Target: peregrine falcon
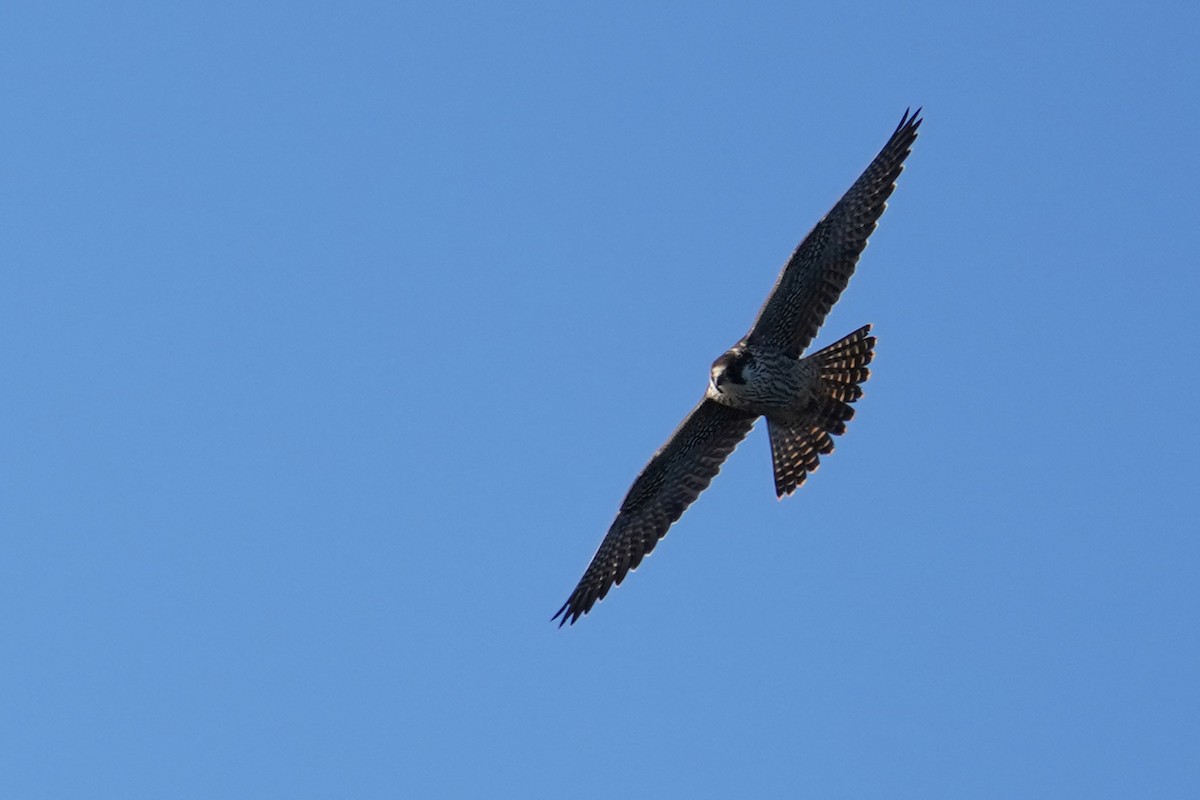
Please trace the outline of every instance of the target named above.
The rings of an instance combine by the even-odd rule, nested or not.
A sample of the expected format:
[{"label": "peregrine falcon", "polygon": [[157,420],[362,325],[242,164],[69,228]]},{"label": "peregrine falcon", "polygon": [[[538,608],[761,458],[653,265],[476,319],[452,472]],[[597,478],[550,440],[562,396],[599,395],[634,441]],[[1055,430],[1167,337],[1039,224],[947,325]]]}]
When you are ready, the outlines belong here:
[{"label": "peregrine falcon", "polygon": [[777,498],[792,494],[818,466],[820,456],[835,449],[831,436],[843,434],[868,375],[875,342],[868,325],[807,357],[801,357],[846,285],[890,196],[922,122],[918,111],[905,114],[885,146],[848,191],[800,243],[781,272],[749,333],[713,363],[704,397],[642,470],[622,503],[617,516],[574,591],[553,618],[572,625],[636,567],[717,474],[723,462],[749,432],[759,416],[766,416]]}]

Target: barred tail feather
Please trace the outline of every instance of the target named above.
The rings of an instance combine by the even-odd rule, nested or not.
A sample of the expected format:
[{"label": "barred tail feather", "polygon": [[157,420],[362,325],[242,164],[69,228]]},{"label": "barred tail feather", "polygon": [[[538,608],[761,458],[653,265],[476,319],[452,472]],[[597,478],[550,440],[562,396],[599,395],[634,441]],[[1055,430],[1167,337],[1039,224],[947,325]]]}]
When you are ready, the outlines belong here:
[{"label": "barred tail feather", "polygon": [[768,419],[777,498],[790,494],[803,484],[808,474],[818,468],[820,455],[831,453],[834,447],[831,435],[842,435],[855,412],[850,404],[861,398],[863,391],[861,385],[870,376],[867,366],[872,360],[875,337],[869,335],[871,325],[867,325],[829,346],[807,357],[818,365],[820,380],[820,400],[803,419],[791,425]]}]

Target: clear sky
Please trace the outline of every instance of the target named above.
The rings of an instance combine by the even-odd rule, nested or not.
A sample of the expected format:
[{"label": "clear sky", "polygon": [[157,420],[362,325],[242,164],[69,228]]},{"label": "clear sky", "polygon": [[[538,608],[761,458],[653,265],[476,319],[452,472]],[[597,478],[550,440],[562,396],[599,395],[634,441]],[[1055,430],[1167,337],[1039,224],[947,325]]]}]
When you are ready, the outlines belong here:
[{"label": "clear sky", "polygon": [[[1200,797],[1200,536],[1197,521],[1197,258],[1200,11],[1195,3],[654,4],[209,2],[7,3],[0,13],[0,796],[8,798],[772,798]],[[791,249],[870,161],[908,107],[920,105],[926,122],[888,210],[818,345],[874,322],[880,345],[858,414],[820,470],[795,496],[777,503],[761,425],[643,566],[573,629],[549,622],[576,582],[637,472],[703,392],[710,362],[745,332]]]}]

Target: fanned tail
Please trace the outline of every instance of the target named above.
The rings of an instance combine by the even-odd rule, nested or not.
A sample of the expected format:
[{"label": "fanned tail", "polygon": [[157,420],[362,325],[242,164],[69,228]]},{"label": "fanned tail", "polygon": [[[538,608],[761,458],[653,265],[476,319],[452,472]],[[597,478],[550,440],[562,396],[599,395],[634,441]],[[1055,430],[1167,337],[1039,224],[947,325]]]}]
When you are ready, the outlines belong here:
[{"label": "fanned tail", "polygon": [[861,385],[869,376],[867,365],[871,362],[876,338],[869,335],[871,325],[866,325],[831,345],[807,357],[805,361],[813,361],[818,365],[820,384],[819,401],[803,419],[791,425],[768,420],[777,498],[789,495],[802,485],[808,474],[818,469],[820,456],[832,452],[834,445],[831,435],[842,435],[855,412],[851,404],[861,398],[863,391]]}]

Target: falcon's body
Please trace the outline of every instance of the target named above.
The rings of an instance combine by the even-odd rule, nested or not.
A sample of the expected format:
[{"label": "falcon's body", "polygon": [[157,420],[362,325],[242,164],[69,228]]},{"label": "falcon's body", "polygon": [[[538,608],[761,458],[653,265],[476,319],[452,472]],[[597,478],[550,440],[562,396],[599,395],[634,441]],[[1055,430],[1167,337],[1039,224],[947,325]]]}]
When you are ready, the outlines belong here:
[{"label": "falcon's body", "polygon": [[706,398],[733,408],[781,419],[793,419],[803,414],[817,399],[819,374],[816,365],[806,360],[799,360],[773,348],[753,347],[740,343],[717,359],[713,366]]},{"label": "falcon's body", "polygon": [[748,433],[759,415],[767,417],[777,497],[792,493],[818,465],[820,455],[833,451],[832,435],[843,434],[867,376],[875,341],[866,326],[808,357],[801,357],[845,286],[893,188],[921,124],[917,114],[905,114],[889,141],[856,183],[803,240],[785,266],[750,332],[713,363],[705,396],[638,476],[581,581],[555,617],[572,624],[636,567],[713,478],[728,455]]}]

